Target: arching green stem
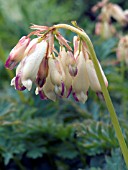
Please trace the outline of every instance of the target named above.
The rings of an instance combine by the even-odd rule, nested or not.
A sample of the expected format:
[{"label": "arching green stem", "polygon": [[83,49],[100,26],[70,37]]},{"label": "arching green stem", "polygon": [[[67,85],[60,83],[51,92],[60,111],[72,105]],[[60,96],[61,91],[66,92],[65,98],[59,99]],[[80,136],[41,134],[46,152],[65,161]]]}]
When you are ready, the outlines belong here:
[{"label": "arching green stem", "polygon": [[78,28],[76,28],[72,26],[65,24],[57,24],[59,25],[55,25],[52,27],[57,29],[61,28],[71,30],[73,32],[74,32],[80,36],[86,43],[88,47],[90,54],[92,60],[97,74],[97,76],[99,80],[102,90],[107,107],[110,114],[111,120],[115,130],[119,144],[127,166],[128,168],[128,149],[123,136],[119,123],[115,110],[113,105],[108,91],[103,79],[102,74],[100,70],[96,55],[92,44],[90,39],[86,33]]}]

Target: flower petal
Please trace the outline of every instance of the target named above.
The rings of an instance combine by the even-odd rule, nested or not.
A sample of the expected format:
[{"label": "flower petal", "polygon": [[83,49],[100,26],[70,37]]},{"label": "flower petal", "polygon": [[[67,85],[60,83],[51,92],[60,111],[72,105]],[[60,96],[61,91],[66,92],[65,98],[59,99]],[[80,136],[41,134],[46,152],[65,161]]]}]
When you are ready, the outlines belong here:
[{"label": "flower petal", "polygon": [[51,100],[54,101],[56,101],[57,98],[55,93],[54,90],[54,86],[51,81],[50,76],[50,75],[49,73],[47,79],[46,77],[46,82],[43,87],[44,94]]},{"label": "flower petal", "polygon": [[24,58],[24,54],[25,50],[29,44],[30,42],[30,38],[29,38],[25,36],[23,36],[19,41],[16,46],[12,49],[7,60],[5,64],[5,67],[11,70],[16,66],[16,64]]},{"label": "flower petal", "polygon": [[65,74],[64,73],[63,68],[60,62],[57,58],[54,58],[54,59],[50,57],[48,60],[49,70],[51,80],[54,85],[56,85],[60,86],[62,82],[63,82],[65,78]]},{"label": "flower petal", "polygon": [[68,90],[67,99],[69,97],[72,91],[72,85]]},{"label": "flower petal", "polygon": [[27,91],[30,91],[32,87],[32,81],[29,79],[25,80],[22,80],[22,84],[29,90]]},{"label": "flower petal", "polygon": [[86,93],[87,93],[89,86],[89,81],[86,68],[85,59],[82,52],[80,52],[80,54],[77,59],[77,64],[78,72],[76,76],[74,77],[72,85],[73,90],[72,90],[74,95],[75,92],[75,95],[79,101],[84,102],[86,101],[87,97]]},{"label": "flower petal", "polygon": [[39,87],[43,87],[44,84],[46,80],[46,78],[48,74],[48,59],[45,57],[44,57],[39,67],[38,73],[36,79],[36,83],[37,83]]},{"label": "flower petal", "polygon": [[42,26],[33,24],[33,25],[29,27],[32,29],[41,30],[42,32],[48,30],[50,28],[46,26]]},{"label": "flower petal", "polygon": [[70,51],[72,51],[72,49],[68,44],[67,42],[69,42],[58,32],[55,36],[58,41],[59,41],[60,45],[62,45],[63,47],[63,45]]},{"label": "flower petal", "polygon": [[22,91],[26,89],[26,87],[21,84],[21,75],[20,74],[16,76],[15,81],[15,86],[17,90]]},{"label": "flower petal", "polygon": [[[101,92],[102,91],[101,88],[97,75],[93,64],[92,60],[88,60],[90,59],[86,60],[86,67],[88,75],[89,81],[90,81],[90,85],[91,89],[97,92]],[[108,82],[106,76],[105,76],[103,71],[100,65],[99,63],[99,66],[105,83],[106,85],[107,86],[108,86]]]},{"label": "flower petal", "polygon": [[48,99],[45,95],[43,91],[39,91],[40,98],[43,100],[47,100]]}]

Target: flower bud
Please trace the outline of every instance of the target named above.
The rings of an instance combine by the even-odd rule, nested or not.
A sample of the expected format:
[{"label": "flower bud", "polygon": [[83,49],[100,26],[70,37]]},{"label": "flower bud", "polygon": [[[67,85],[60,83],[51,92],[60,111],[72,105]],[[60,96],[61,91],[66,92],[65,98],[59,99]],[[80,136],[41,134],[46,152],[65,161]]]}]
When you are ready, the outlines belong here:
[{"label": "flower bud", "polygon": [[86,103],[85,102],[87,99],[87,93],[89,86],[89,82],[87,72],[86,70],[85,59],[82,52],[81,51],[79,56],[78,56],[76,61],[77,63],[78,72],[76,76],[74,77],[72,86],[73,90],[72,89],[73,93],[73,96],[76,101],[81,101],[82,103]]},{"label": "flower bud", "polygon": [[113,36],[116,32],[115,28],[112,26],[114,25],[112,25],[107,22],[98,22],[96,25],[95,29],[95,33],[96,35],[100,35],[103,37],[101,38],[107,39],[111,37],[112,37],[112,34]]},{"label": "flower bud", "polygon": [[76,61],[72,53],[73,52],[67,51],[69,52],[66,52],[64,47],[61,47],[60,51],[59,56],[60,59],[64,69],[66,69],[67,66],[69,72],[71,76],[76,76],[77,72]]},{"label": "flower bud", "polygon": [[44,57],[40,65],[37,76],[36,80],[36,84],[37,83],[39,87],[42,87],[44,84],[46,80],[46,78],[48,74],[48,59],[45,57]]},{"label": "flower bud", "polygon": [[[47,43],[44,41],[40,42],[42,43],[37,43],[35,47],[29,51],[28,56],[25,57],[21,62],[21,68],[19,69],[18,70],[19,73],[17,74],[16,78],[19,77],[20,77],[20,80],[23,85],[24,86],[29,90],[31,90],[32,84],[32,82],[34,82],[36,78],[36,76],[38,72],[40,64],[43,58],[46,54],[47,47]],[[19,82],[18,80],[17,84]]]},{"label": "flower bud", "polygon": [[59,59],[56,58],[52,59],[54,58],[49,58],[48,62],[49,68],[50,77],[51,81],[55,87],[55,92],[60,96],[61,94],[61,96],[65,93],[63,92],[65,88],[64,89],[64,84],[63,84],[65,79],[65,75],[62,64],[61,63],[59,60]]},{"label": "flower bud", "polygon": [[62,66],[61,65],[61,64],[57,58],[56,59],[50,58],[49,57],[48,61],[50,76],[51,80],[54,85],[59,85],[64,81],[65,77]]},{"label": "flower bud", "polygon": [[119,42],[118,45],[116,55],[117,53],[117,57],[119,61],[123,61],[124,60],[128,66],[128,36],[127,35],[123,37],[122,37]]},{"label": "flower bud", "polygon": [[73,39],[74,53],[74,58],[76,59],[79,54],[80,50],[79,52],[79,38],[76,36],[74,36]]},{"label": "flower bud", "polygon": [[68,67],[70,75],[74,77],[77,75],[77,71],[79,71],[77,69],[76,60],[73,55],[71,51],[70,53],[68,50],[67,55],[68,53],[68,59],[66,60],[67,62]]},{"label": "flower bud", "polygon": [[65,52],[65,48],[62,48],[60,51],[60,53],[58,57],[58,58],[61,63],[62,64],[65,75],[64,85],[65,85],[64,91],[64,95],[62,96],[66,97],[70,97],[69,96],[72,90],[72,76],[70,75],[69,68],[68,64],[71,62],[67,61],[69,62],[66,61],[69,60],[69,57],[66,51]]},{"label": "flower bud", "polygon": [[29,44],[30,42],[30,38],[25,36],[23,36],[19,41],[16,46],[12,49],[7,60],[5,64],[5,67],[11,70],[15,67],[18,62],[22,60],[25,55],[24,54],[25,50]]},{"label": "flower bud", "polygon": [[51,100],[54,101],[56,101],[57,98],[55,92],[54,93],[54,88],[55,88],[51,81],[50,76],[50,75],[49,73],[46,79],[46,81],[43,87],[43,91],[46,96]]},{"label": "flower bud", "polygon": [[[100,84],[95,70],[92,60],[88,59],[87,61],[86,59],[86,68],[90,84],[91,89],[95,91],[96,92],[102,92]],[[108,86],[108,82],[106,77],[101,67],[100,62],[99,64],[100,70],[102,74],[106,87]]]},{"label": "flower bud", "polygon": [[[80,53],[81,52],[82,52],[85,59],[85,60],[89,58],[88,54],[89,52],[87,45],[85,41],[83,41],[83,39],[78,38],[80,37],[74,36],[73,40],[74,50],[74,57],[71,58],[75,58],[75,60],[76,60]],[[70,55],[71,56],[71,52]]]},{"label": "flower bud", "polygon": [[108,6],[110,13],[110,15],[122,25],[125,25],[126,23],[126,16],[125,18],[124,12],[120,6],[116,4],[109,3]]}]

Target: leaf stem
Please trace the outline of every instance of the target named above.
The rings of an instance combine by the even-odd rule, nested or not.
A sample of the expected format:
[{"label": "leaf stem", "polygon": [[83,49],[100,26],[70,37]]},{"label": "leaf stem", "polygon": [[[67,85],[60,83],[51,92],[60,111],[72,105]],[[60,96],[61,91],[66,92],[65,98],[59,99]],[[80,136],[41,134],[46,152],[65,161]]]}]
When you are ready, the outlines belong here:
[{"label": "leaf stem", "polygon": [[97,76],[99,80],[104,97],[108,110],[110,114],[111,120],[115,130],[117,137],[122,153],[124,157],[125,162],[128,168],[128,149],[120,127],[118,119],[113,105],[108,91],[103,79],[102,74],[100,70],[96,55],[94,49],[94,48],[90,39],[87,34],[83,31],[79,29],[69,25],[65,24],[59,24],[57,25],[52,26],[57,29],[61,28],[70,30],[70,31],[74,32],[80,36],[86,43],[88,47],[90,54],[90,56],[93,62],[97,75]]}]

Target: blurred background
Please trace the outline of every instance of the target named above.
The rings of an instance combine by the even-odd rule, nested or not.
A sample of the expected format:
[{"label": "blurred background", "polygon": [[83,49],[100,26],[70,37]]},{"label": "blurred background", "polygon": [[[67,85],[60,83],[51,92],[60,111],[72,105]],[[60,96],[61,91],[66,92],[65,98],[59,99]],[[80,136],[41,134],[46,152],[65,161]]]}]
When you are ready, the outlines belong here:
[{"label": "blurred background", "polygon": [[[91,9],[99,1],[95,0],[21,0],[0,0],[0,170],[126,170],[125,164],[121,154],[114,130],[104,101],[98,98],[94,91],[89,90],[89,94],[87,102],[83,104],[74,101],[71,96],[69,99],[62,99],[55,102],[49,101],[42,101],[39,97],[34,94],[35,89],[34,85],[31,92],[19,92],[10,86],[10,80],[15,76],[15,71],[10,71],[4,68],[4,64],[10,51],[15,45],[17,43],[21,36],[26,35],[31,31],[29,28],[32,23],[42,25],[52,26],[53,24],[62,23],[70,24],[72,20],[76,20],[79,26],[83,28],[90,37],[93,43],[98,58],[109,81],[109,86],[108,88],[120,122],[127,143],[128,145],[128,71],[128,67],[124,61],[120,62],[117,62],[116,51],[120,37],[120,36],[127,35],[127,25],[119,25],[113,18],[111,22],[117,30],[116,35],[105,37],[99,35],[95,35],[95,26],[98,21],[97,18],[101,11],[100,9],[93,13]],[[111,3],[117,4],[124,10],[128,9],[128,1],[124,0],[112,0]],[[72,38],[74,34],[69,31],[62,30],[61,32],[66,38],[72,42]]]}]

